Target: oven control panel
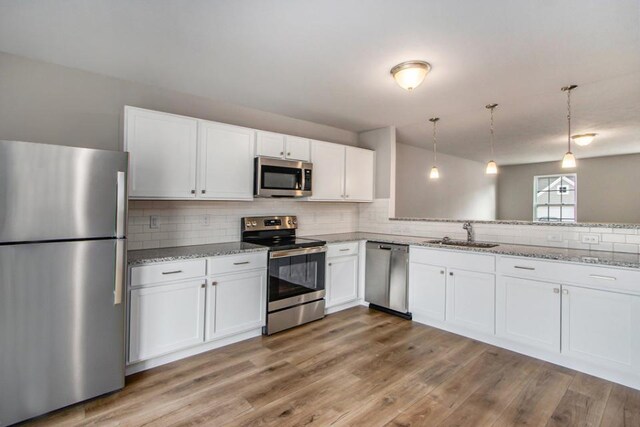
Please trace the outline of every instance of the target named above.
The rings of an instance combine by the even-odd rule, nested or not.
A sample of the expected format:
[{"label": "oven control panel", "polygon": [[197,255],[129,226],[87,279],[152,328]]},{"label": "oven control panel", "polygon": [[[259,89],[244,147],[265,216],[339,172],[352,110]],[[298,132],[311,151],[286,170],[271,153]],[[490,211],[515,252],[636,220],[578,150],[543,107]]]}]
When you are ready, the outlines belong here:
[{"label": "oven control panel", "polygon": [[268,230],[297,229],[297,216],[266,216],[264,217],[245,217],[241,219],[241,227],[243,231],[256,230],[254,231]]}]

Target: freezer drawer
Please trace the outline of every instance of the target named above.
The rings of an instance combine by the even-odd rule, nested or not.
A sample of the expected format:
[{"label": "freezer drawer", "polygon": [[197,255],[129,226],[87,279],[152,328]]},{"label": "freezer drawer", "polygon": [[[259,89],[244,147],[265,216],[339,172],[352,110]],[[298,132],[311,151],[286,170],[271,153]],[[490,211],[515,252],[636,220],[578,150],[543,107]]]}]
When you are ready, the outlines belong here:
[{"label": "freezer drawer", "polygon": [[116,270],[123,264],[116,259],[118,253],[124,254],[124,241],[113,239],[101,240],[0,246],[0,385],[0,425],[7,425],[121,388],[124,384],[124,310],[121,296],[122,288],[115,278],[124,272]]}]

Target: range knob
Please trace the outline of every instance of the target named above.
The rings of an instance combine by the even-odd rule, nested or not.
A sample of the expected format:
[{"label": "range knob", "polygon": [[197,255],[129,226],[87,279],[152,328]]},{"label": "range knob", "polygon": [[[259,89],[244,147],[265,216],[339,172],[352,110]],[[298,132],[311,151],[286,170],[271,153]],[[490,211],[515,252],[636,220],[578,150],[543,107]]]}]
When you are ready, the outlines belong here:
[{"label": "range knob", "polygon": [[250,228],[252,225],[250,221],[247,221],[245,225],[247,228]]},{"label": "range knob", "polygon": [[288,219],[287,221],[288,225],[292,225],[293,224],[291,219]]},{"label": "range knob", "polygon": [[256,221],[252,221],[251,224],[253,226],[257,226],[257,222]]},{"label": "range knob", "polygon": [[295,219],[293,219],[293,224],[296,225],[297,224],[297,220]]}]

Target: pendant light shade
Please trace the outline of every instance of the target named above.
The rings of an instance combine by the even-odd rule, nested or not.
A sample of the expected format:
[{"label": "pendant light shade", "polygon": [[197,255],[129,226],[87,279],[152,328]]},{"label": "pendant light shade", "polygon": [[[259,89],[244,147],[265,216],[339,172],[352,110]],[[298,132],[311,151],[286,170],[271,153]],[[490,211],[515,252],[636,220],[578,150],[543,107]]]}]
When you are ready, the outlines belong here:
[{"label": "pendant light shade", "polygon": [[564,156],[562,160],[562,168],[575,168],[576,166],[576,159],[573,153],[569,151]]},{"label": "pendant light shade", "polygon": [[433,166],[430,171],[429,178],[433,180],[438,179],[440,176],[439,171],[436,165],[437,161],[437,136],[436,129],[437,123],[440,119],[437,117],[435,117],[428,120],[433,123],[433,156],[434,154],[433,162]]},{"label": "pendant light shade", "polygon": [[576,159],[574,155],[571,150],[571,96],[571,91],[577,87],[577,85],[571,85],[560,88],[561,90],[567,92],[567,137],[568,149],[564,156],[562,160],[562,169],[568,169],[575,168],[577,165]]},{"label": "pendant light shade", "polygon": [[494,103],[495,104],[489,104],[484,107],[490,110],[490,141],[491,155],[492,159],[487,164],[485,171],[486,175],[497,175],[498,171],[497,163],[493,160],[494,156],[494,109],[499,105]]},{"label": "pendant light shade", "polygon": [[485,172],[488,175],[494,175],[498,173],[497,165],[495,161],[491,160],[487,163],[487,164]]},{"label": "pendant light shade", "polygon": [[411,91],[422,83],[432,67],[429,63],[422,61],[415,60],[413,61],[406,61],[395,66],[389,71],[399,86],[406,90]]}]

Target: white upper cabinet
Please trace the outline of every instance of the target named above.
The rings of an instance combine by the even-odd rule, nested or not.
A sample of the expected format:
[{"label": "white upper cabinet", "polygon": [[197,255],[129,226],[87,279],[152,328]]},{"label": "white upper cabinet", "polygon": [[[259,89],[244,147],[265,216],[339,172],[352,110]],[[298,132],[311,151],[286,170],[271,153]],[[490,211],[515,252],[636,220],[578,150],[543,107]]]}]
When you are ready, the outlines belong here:
[{"label": "white upper cabinet", "polygon": [[212,122],[200,121],[198,134],[199,146],[199,163],[198,198],[217,199],[238,199],[251,200],[253,196],[253,167],[255,130]]},{"label": "white upper cabinet", "polygon": [[345,172],[345,199],[348,201],[372,201],[374,188],[374,152],[370,150],[345,146],[346,153]]},{"label": "white upper cabinet", "polygon": [[133,198],[196,198],[196,174],[197,136],[198,120],[190,118],[126,106],[125,111],[125,127],[124,150],[130,152],[129,196]]},{"label": "white upper cabinet", "polygon": [[269,132],[259,131],[257,132],[256,153],[259,156],[264,156],[278,158],[284,158],[285,152],[285,135]]},{"label": "white upper cabinet", "polygon": [[551,351],[556,353],[560,353],[560,327],[561,305],[560,284],[550,283],[523,278],[505,277],[499,278],[497,286],[497,310],[496,314],[497,322],[497,334],[502,337],[525,344],[529,346]]},{"label": "white upper cabinet", "polygon": [[640,297],[626,294],[572,286],[562,286],[562,353],[571,357],[625,371],[636,372],[640,369],[640,314]]},{"label": "white upper cabinet", "polygon": [[373,202],[374,162],[374,151],[319,141],[311,141],[311,160],[313,164],[313,194],[310,200],[330,201]]},{"label": "white upper cabinet", "polygon": [[313,164],[312,187],[312,195],[309,200],[336,201],[340,201],[344,200],[345,147],[341,145],[326,142],[316,141],[312,141],[311,148],[311,160]]},{"label": "white upper cabinet", "polygon": [[308,162],[310,158],[310,141],[304,138],[263,131],[257,131],[256,151],[256,155],[261,156],[302,161]]},{"label": "white upper cabinet", "polygon": [[308,162],[310,159],[310,140],[303,138],[292,136],[285,136],[285,158],[293,160],[296,160]]}]

